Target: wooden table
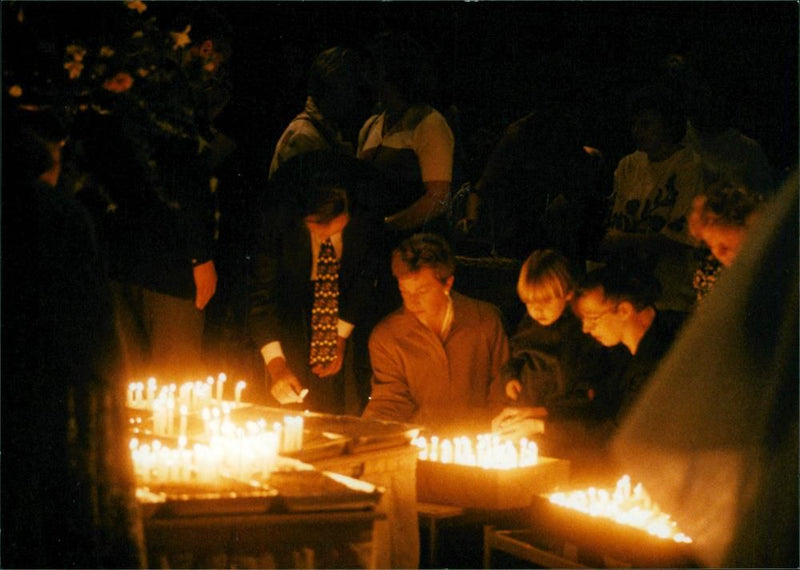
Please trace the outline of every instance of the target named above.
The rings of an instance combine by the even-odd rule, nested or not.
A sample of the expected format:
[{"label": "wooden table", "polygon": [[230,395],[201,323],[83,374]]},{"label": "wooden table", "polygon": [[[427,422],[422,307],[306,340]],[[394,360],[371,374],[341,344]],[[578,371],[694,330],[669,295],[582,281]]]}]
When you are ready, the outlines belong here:
[{"label": "wooden table", "polygon": [[372,559],[366,566],[381,568],[415,568],[419,566],[419,526],[417,516],[416,467],[418,447],[407,445],[378,449],[367,449],[344,455],[311,462],[316,469],[331,471],[362,480],[386,489],[375,512],[385,515],[384,519],[376,521],[373,538]]}]

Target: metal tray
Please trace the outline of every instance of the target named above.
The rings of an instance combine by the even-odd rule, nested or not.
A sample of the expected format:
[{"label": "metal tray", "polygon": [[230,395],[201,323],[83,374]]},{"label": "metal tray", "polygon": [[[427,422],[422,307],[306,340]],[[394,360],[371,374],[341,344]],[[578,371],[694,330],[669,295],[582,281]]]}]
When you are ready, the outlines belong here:
[{"label": "metal tray", "polygon": [[581,550],[612,557],[638,568],[655,567],[696,567],[691,544],[678,543],[670,539],[662,539],[652,535],[641,529],[621,524],[609,519],[596,517],[565,507],[551,503],[547,495],[534,495],[531,505],[531,523],[534,530],[552,539],[558,539],[570,542],[578,546]]},{"label": "metal tray", "polygon": [[137,496],[145,518],[154,517],[182,517],[233,514],[257,514],[270,512],[274,508],[278,492],[274,489],[227,479],[224,484],[217,487],[190,485],[159,485],[137,489]]},{"label": "metal tray", "polygon": [[349,439],[347,449],[348,453],[356,453],[365,451],[405,445],[418,436],[422,428],[414,425],[397,422],[374,420],[367,420],[350,416],[317,415],[305,418],[305,426],[311,430],[344,435]]},{"label": "metal tray", "polygon": [[[347,439],[344,453],[352,453],[405,445],[418,436],[422,428],[415,425],[389,421],[369,420],[353,416],[324,414],[311,412],[295,412],[279,408],[255,406],[248,409],[231,411],[234,421],[241,421],[265,419],[269,422],[282,421],[286,415],[302,415],[304,422],[304,437],[309,433],[312,438],[324,433],[326,437],[337,436]],[[329,456],[313,457],[315,461]],[[297,457],[307,461],[311,459],[307,457]]]},{"label": "metal tray", "polygon": [[342,455],[345,451],[349,442],[348,438],[339,434],[324,432],[317,432],[309,430],[304,430],[302,449],[292,452],[281,452],[281,455],[307,462],[313,462]]},{"label": "metal tray", "polygon": [[384,490],[371,484],[335,473],[312,470],[302,471],[279,471],[272,473],[267,483],[269,487],[277,491],[276,508],[294,513],[300,512],[351,510],[363,510],[373,508],[380,500]]}]

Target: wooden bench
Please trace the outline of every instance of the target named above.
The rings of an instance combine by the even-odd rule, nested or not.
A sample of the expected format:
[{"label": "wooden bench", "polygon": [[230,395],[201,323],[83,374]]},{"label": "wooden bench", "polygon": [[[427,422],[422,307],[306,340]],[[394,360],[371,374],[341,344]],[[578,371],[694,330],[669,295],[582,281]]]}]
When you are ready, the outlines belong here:
[{"label": "wooden bench", "polygon": [[461,507],[442,504],[417,502],[417,510],[420,529],[428,529],[428,542],[429,546],[428,557],[428,568],[436,568],[437,554],[438,528],[440,521],[444,521],[454,519],[461,516],[465,513],[465,509]]}]

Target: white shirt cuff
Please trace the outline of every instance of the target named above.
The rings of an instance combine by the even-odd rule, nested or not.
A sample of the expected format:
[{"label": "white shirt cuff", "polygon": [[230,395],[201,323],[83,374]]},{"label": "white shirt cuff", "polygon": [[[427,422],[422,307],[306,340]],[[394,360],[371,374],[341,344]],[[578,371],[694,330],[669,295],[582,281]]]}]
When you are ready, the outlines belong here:
[{"label": "white shirt cuff", "polygon": [[337,332],[338,336],[345,339],[349,337],[353,330],[355,325],[339,319],[337,325]]},{"label": "white shirt cuff", "polygon": [[276,358],[285,358],[281,345],[279,341],[273,341],[263,346],[260,351],[266,364],[268,364]]}]

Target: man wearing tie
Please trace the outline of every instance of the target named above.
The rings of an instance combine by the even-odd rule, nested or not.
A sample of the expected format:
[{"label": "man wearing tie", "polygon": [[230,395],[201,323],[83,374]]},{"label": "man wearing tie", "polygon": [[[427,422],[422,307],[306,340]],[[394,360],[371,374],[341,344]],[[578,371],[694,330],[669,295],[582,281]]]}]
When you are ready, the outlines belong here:
[{"label": "man wearing tie", "polygon": [[368,390],[366,339],[374,316],[377,224],[357,210],[353,195],[354,177],[347,161],[328,153],[297,157],[294,169],[287,162],[284,179],[275,186],[270,208],[263,213],[254,252],[249,315],[250,334],[265,360],[270,383],[270,393],[281,404],[304,404],[303,408],[318,412],[359,414]]}]

